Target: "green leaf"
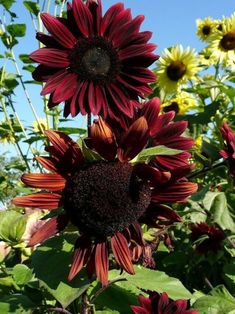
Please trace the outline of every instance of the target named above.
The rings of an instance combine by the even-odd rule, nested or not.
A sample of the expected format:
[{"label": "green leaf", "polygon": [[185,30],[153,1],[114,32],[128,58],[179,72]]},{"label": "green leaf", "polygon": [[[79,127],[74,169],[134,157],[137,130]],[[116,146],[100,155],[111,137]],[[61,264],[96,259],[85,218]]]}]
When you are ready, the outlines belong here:
[{"label": "green leaf", "polygon": [[37,16],[40,11],[40,7],[39,7],[38,3],[36,3],[32,1],[23,1],[23,3],[27,10],[36,16]]},{"label": "green leaf", "polygon": [[81,271],[70,283],[67,279],[69,272],[69,266],[71,263],[73,247],[77,237],[78,236],[69,234],[55,237],[47,241],[34,252],[32,256],[32,266],[34,270],[35,276],[40,280],[43,287],[47,289],[53,296],[65,308],[72,302],[80,296],[89,286],[89,282],[86,275],[85,276],[86,272]]},{"label": "green leaf", "polygon": [[141,151],[131,162],[135,162],[133,163],[140,162],[148,161],[150,160],[156,156],[161,155],[169,156],[176,155],[182,152],[182,150],[172,149],[163,145],[158,145],[158,146],[147,148]]},{"label": "green leaf", "polygon": [[23,295],[17,294],[13,295],[9,295],[1,296],[0,301],[0,313],[3,314],[32,314],[33,310],[36,306],[29,298]]},{"label": "green leaf", "polygon": [[32,270],[25,265],[23,264],[18,264],[13,267],[13,271],[12,274],[15,281],[17,285],[24,285],[28,283],[33,277],[33,275]]},{"label": "green leaf", "polygon": [[19,57],[22,62],[26,64],[29,64],[34,62],[30,59],[28,54],[20,54]]},{"label": "green leaf", "polygon": [[87,162],[93,162],[102,160],[102,158],[99,154],[88,148],[83,140],[82,141],[82,152]]},{"label": "green leaf", "polygon": [[32,65],[26,65],[28,66],[23,66],[22,69],[27,71],[32,72],[34,71],[36,67]]},{"label": "green leaf", "polygon": [[203,201],[203,204],[207,210],[211,212],[213,216],[213,221],[219,225],[222,229],[226,229],[231,231],[235,231],[235,224],[232,216],[229,210],[225,193],[223,192],[214,192],[208,191],[210,192],[207,192],[205,197]]},{"label": "green leaf", "polygon": [[4,6],[5,9],[9,10],[11,7],[14,2],[15,4],[15,0],[0,0],[0,4]]},{"label": "green leaf", "polygon": [[0,212],[0,238],[8,243],[12,245],[18,244],[21,240],[23,234],[25,230],[26,225],[27,217],[17,212],[12,210],[7,210],[9,211]]},{"label": "green leaf", "polygon": [[200,314],[234,314],[235,312],[235,300],[234,298],[223,285],[220,285],[215,288],[206,296],[200,298],[193,304],[193,308],[199,311]]},{"label": "green leaf", "polygon": [[224,265],[223,270],[224,274],[223,275],[225,282],[229,289],[234,295],[235,291],[235,263],[232,263]]},{"label": "green leaf", "polygon": [[23,37],[25,35],[26,29],[26,25],[24,24],[12,24],[7,26],[7,30],[13,38],[14,37]]},{"label": "green leaf", "polygon": [[58,130],[59,131],[63,132],[69,135],[70,134],[77,134],[82,135],[86,134],[87,130],[86,132],[86,129],[71,127],[59,127]]},{"label": "green leaf", "polygon": [[18,40],[15,38],[10,36],[6,33],[4,33],[1,37],[1,39],[3,43],[5,46],[6,47],[9,49],[10,49],[17,44],[18,44]]},{"label": "green leaf", "polygon": [[125,274],[125,277],[129,283],[141,289],[155,291],[159,293],[166,292],[170,298],[175,300],[178,299],[190,299],[192,295],[183,285],[177,278],[170,277],[163,272],[150,269],[147,269],[143,267],[137,266],[135,269],[135,275]]}]

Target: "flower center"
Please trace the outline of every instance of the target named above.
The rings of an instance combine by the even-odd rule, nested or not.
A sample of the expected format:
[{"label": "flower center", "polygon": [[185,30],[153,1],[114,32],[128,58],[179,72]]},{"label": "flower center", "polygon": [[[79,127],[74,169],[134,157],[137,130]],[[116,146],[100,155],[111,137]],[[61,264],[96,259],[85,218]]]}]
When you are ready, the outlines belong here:
[{"label": "flower center", "polygon": [[164,112],[175,111],[176,115],[179,111],[179,105],[176,101],[172,101],[170,105],[163,108],[163,110]]},{"label": "flower center", "polygon": [[231,50],[235,49],[235,30],[234,30],[230,32],[223,36],[223,37],[220,42],[220,46],[221,45],[223,49],[227,50]]},{"label": "flower center", "polygon": [[111,81],[115,79],[116,76],[120,70],[120,64],[117,52],[112,45],[112,44],[102,37],[95,36],[93,37],[80,39],[75,46],[71,52],[70,57],[70,70],[78,75],[80,80],[90,80],[98,84],[104,84]]},{"label": "flower center", "polygon": [[211,27],[207,25],[205,25],[204,27],[203,25],[202,32],[204,35],[209,35],[211,30]]},{"label": "flower center", "polygon": [[143,183],[136,177],[132,176],[132,166],[128,164],[113,162],[100,162],[87,167],[72,176],[65,189],[64,196],[65,209],[74,225],[83,233],[87,233],[92,236],[101,238],[114,235],[117,232],[123,230],[138,219],[146,211],[151,199],[151,191],[148,185]]},{"label": "flower center", "polygon": [[174,81],[177,81],[183,77],[186,72],[186,67],[184,63],[180,61],[173,61],[167,68],[167,74],[170,79]]}]

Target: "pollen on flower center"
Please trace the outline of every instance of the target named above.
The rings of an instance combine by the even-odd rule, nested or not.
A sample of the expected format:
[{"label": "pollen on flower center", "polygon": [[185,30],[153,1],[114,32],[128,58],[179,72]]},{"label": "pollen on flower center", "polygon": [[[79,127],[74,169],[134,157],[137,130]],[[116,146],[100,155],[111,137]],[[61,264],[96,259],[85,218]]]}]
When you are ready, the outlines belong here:
[{"label": "pollen on flower center", "polygon": [[183,77],[186,72],[186,67],[184,63],[180,61],[173,61],[167,68],[167,74],[170,79],[174,81],[177,81]]},{"label": "pollen on flower center", "polygon": [[79,230],[92,236],[99,237],[113,236],[116,232],[123,230],[140,217],[149,205],[151,198],[151,191],[148,185],[141,182],[132,175],[132,165],[115,162],[101,162],[90,166],[74,174],[68,184],[65,190],[64,197],[65,209],[69,216],[73,224],[77,226]]},{"label": "pollen on flower center", "polygon": [[73,49],[70,54],[70,70],[73,72],[78,74],[80,79],[93,81],[95,83],[104,84],[111,81],[115,79],[116,76],[120,69],[120,64],[117,52],[114,48],[111,43],[102,37],[95,36],[93,37],[80,39],[77,43]]},{"label": "pollen on flower center", "polygon": [[235,49],[235,30],[234,30],[230,32],[223,36],[223,37],[220,42],[220,45],[226,50],[231,50]]}]

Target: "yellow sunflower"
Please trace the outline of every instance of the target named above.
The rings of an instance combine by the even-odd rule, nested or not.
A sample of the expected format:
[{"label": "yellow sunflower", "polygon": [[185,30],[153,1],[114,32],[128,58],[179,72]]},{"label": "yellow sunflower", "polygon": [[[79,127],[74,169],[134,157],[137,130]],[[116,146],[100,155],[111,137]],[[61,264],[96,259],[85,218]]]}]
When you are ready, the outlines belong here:
[{"label": "yellow sunflower", "polygon": [[202,41],[207,41],[210,36],[218,31],[218,21],[211,18],[212,17],[208,17],[204,19],[197,19],[196,21],[197,31],[196,33]]},{"label": "yellow sunflower", "polygon": [[204,50],[203,48],[199,54],[199,64],[206,67],[210,67],[209,66],[217,64],[217,59],[212,53],[210,49],[206,48],[204,48]]},{"label": "yellow sunflower", "polygon": [[165,49],[162,56],[158,60],[156,68],[156,75],[157,73],[159,87],[163,89],[167,93],[172,93],[178,91],[181,85],[185,84],[189,80],[196,79],[195,74],[199,71],[198,62],[198,57],[195,52],[195,50],[188,47],[185,49],[180,45],[176,45],[169,49]]},{"label": "yellow sunflower", "polygon": [[226,66],[228,64],[234,64],[235,60],[235,13],[233,13],[230,18],[224,18],[221,30],[210,37],[210,43],[208,47],[211,51],[213,57],[215,57],[218,63]]},{"label": "yellow sunflower", "polygon": [[34,121],[33,124],[33,130],[35,133],[39,133],[48,129],[47,125],[47,121],[46,118],[39,118],[38,121]]},{"label": "yellow sunflower", "polygon": [[189,93],[183,91],[179,93],[175,96],[175,97],[169,100],[162,104],[162,106],[163,112],[174,111],[177,113],[175,114],[183,115],[188,111],[191,109],[193,109],[197,108],[198,105],[196,99]]}]

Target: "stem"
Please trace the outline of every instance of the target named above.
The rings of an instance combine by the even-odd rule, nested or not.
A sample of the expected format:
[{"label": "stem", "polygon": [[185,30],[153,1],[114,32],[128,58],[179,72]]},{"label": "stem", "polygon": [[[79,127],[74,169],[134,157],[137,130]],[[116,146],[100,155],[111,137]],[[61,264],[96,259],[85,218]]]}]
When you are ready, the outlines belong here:
[{"label": "stem", "polygon": [[90,131],[91,121],[91,114],[89,114],[91,113],[87,114],[87,127],[88,137],[90,135]]},{"label": "stem", "polygon": [[188,175],[187,178],[190,179],[199,175],[206,173],[208,171],[210,171],[226,164],[226,161],[222,161],[222,162],[217,163],[213,165],[205,167],[200,170],[194,172]]},{"label": "stem", "polygon": [[56,312],[66,314],[72,314],[72,313],[65,309],[57,307],[53,308],[47,308],[47,311],[52,312]]},{"label": "stem", "polygon": [[30,168],[27,160],[22,151],[15,135],[14,128],[13,128],[11,120],[8,115],[6,108],[5,102],[1,98],[1,103],[2,107],[5,117],[10,129],[11,133],[14,138],[15,142],[14,142],[16,149],[17,152],[22,160],[23,161],[24,161],[27,168],[30,172]]},{"label": "stem", "polygon": [[90,312],[90,305],[86,292],[84,292],[82,296],[81,304],[80,313],[81,314],[89,314]]}]

